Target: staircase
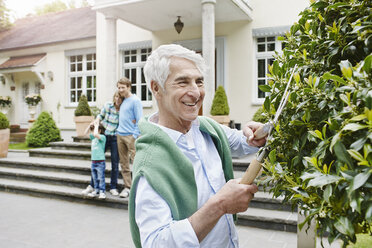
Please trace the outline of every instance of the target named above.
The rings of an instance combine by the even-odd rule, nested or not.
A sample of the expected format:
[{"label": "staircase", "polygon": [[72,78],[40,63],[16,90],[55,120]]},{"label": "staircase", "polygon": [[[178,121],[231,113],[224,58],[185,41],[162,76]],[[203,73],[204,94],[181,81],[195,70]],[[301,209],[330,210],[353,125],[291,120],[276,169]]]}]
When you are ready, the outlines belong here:
[{"label": "staircase", "polygon": [[[90,182],[90,148],[89,139],[73,137],[73,142],[58,142],[50,143],[51,147],[46,148],[32,149],[27,152],[22,153],[16,152],[9,152],[7,158],[0,158],[0,190],[4,191],[41,197],[65,200],[87,204],[91,204],[108,207],[126,209],[128,208],[128,199],[121,198],[114,196],[107,192],[107,198],[103,200],[95,198],[90,198],[81,194],[81,192]],[[266,229],[293,232],[297,232],[297,212],[291,212],[290,206],[282,203],[282,199],[273,199],[271,194],[263,192],[261,188],[255,195],[247,211],[237,215],[237,224]],[[235,177],[241,177],[249,164],[249,158],[243,159],[233,159]],[[110,176],[110,154],[106,153],[106,186],[109,186]],[[120,173],[118,183],[119,191],[123,186],[123,182]]]}]

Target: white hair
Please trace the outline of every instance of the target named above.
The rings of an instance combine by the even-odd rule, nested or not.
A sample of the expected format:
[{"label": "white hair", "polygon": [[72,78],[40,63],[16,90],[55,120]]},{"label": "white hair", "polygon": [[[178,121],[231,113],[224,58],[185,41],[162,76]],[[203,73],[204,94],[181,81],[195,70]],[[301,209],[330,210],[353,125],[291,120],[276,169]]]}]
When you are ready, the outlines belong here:
[{"label": "white hair", "polygon": [[151,89],[151,83],[152,81],[156,82],[164,89],[165,82],[169,75],[170,71],[169,67],[171,58],[176,57],[184,58],[191,61],[195,63],[196,66],[200,72],[203,76],[205,75],[206,67],[205,61],[201,55],[180,45],[172,44],[162,45],[155,49],[148,58],[145,64],[144,68],[144,72],[145,80],[150,91]]}]

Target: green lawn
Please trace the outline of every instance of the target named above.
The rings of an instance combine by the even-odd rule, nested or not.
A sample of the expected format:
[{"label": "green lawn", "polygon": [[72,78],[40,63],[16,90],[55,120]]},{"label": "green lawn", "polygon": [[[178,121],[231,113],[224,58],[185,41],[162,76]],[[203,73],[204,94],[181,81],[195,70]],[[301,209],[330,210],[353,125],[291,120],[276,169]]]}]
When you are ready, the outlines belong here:
[{"label": "green lawn", "polygon": [[33,147],[28,147],[26,143],[26,142],[22,143],[19,143],[9,144],[9,149],[25,150],[31,149]]},{"label": "green lawn", "polygon": [[355,244],[351,244],[346,247],[348,248],[371,248],[372,246],[372,236],[368,234],[357,234],[357,242]]}]

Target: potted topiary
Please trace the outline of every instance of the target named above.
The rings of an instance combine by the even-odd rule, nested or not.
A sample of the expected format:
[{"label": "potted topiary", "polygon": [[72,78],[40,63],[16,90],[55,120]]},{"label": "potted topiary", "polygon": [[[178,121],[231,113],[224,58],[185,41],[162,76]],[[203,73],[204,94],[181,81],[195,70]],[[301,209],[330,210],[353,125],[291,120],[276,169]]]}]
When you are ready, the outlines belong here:
[{"label": "potted topiary", "polygon": [[33,125],[27,133],[26,138],[26,142],[27,146],[32,147],[43,147],[47,146],[51,142],[57,141],[61,141],[61,138],[60,131],[57,127],[53,119],[49,113],[45,111],[43,111],[39,116]]},{"label": "potted topiary", "polygon": [[9,144],[10,135],[9,122],[5,114],[4,114],[0,112],[0,157],[3,158],[7,157]]},{"label": "potted topiary", "polygon": [[78,136],[84,136],[85,134],[84,135],[85,130],[90,123],[94,120],[94,116],[93,116],[86,97],[85,95],[81,95],[79,101],[78,105],[74,113],[75,117],[74,119],[76,126],[77,137]]},{"label": "potted topiary", "polygon": [[219,123],[228,126],[230,122],[229,113],[229,108],[227,99],[225,91],[223,87],[224,86],[219,86],[216,91],[214,97],[212,104],[211,111],[211,118],[218,122]]}]

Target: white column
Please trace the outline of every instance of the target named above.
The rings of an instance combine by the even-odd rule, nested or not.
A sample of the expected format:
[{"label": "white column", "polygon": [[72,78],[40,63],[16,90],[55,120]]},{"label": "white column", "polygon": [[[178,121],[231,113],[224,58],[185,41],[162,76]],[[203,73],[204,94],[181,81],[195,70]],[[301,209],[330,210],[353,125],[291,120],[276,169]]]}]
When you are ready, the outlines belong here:
[{"label": "white column", "polygon": [[209,116],[214,95],[215,89],[215,12],[215,8],[216,0],[201,0],[202,8],[202,53],[207,65],[207,69],[205,77],[205,85],[206,95],[204,99],[203,108],[203,115]]},{"label": "white column", "polygon": [[103,88],[100,88],[105,92],[102,97],[105,97],[104,102],[111,100],[114,92],[116,88],[116,83],[118,79],[117,62],[117,55],[118,51],[117,42],[117,19],[113,17],[106,16],[105,19],[106,38],[104,46],[105,46],[105,66],[104,64],[105,71],[104,82],[101,82]]}]

